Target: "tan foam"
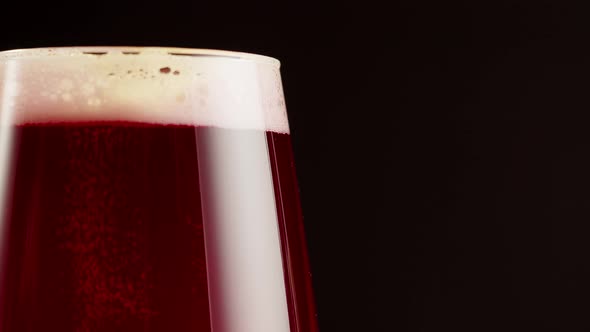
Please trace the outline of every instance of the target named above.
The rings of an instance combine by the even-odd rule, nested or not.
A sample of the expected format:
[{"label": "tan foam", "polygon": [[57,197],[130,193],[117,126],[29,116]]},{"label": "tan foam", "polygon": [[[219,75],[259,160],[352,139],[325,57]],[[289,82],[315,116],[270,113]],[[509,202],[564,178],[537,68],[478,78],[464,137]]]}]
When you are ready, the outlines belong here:
[{"label": "tan foam", "polygon": [[97,47],[83,48],[33,49],[0,53],[0,122],[16,124],[85,121],[132,121],[152,123],[198,125],[240,129],[256,129],[288,133],[289,129],[282,89],[278,61],[264,56],[234,52],[169,48],[128,48]]}]

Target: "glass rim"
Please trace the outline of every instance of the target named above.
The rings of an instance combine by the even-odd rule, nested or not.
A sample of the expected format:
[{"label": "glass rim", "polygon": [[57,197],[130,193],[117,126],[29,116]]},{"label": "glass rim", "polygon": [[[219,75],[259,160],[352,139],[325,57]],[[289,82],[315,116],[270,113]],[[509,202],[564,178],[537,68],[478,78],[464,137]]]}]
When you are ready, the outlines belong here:
[{"label": "glass rim", "polygon": [[0,62],[11,59],[32,58],[41,58],[53,56],[97,56],[109,54],[134,55],[153,55],[176,56],[201,57],[212,57],[251,61],[257,63],[271,65],[279,69],[281,62],[277,59],[272,57],[259,54],[245,52],[202,48],[169,47],[159,46],[61,46],[59,47],[48,47],[30,48],[12,49],[0,51]]}]

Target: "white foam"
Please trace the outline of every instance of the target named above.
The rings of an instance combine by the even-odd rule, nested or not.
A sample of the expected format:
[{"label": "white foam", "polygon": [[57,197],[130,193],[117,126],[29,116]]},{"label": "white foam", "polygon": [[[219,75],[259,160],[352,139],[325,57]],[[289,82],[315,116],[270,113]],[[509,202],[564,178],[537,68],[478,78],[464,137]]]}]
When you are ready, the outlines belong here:
[{"label": "white foam", "polygon": [[237,129],[255,129],[289,133],[278,60],[262,56],[235,52],[170,48],[141,48],[85,47],[76,48],[37,49],[14,51],[0,53],[0,114],[2,119],[10,118],[13,124],[60,122],[101,121],[131,121],[153,123],[210,126]]}]

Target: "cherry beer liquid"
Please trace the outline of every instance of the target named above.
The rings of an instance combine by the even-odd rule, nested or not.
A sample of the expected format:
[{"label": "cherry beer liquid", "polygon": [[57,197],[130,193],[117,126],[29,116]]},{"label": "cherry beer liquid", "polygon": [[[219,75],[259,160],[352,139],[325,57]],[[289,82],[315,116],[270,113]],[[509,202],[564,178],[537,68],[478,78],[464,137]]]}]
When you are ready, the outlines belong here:
[{"label": "cherry beer liquid", "polygon": [[[185,117],[177,115],[179,104],[211,112],[208,81],[204,79],[198,98],[186,92],[166,94],[166,84],[191,72],[191,68],[150,67],[154,58],[140,68],[144,75],[128,77],[130,68],[120,74],[113,68],[97,79],[61,78],[45,90],[26,91],[24,98],[37,98],[18,104],[10,126],[4,125],[1,130],[10,131],[10,149],[3,152],[4,168],[0,272],[0,332],[41,331],[79,332],[104,331],[242,331],[249,332],[316,331],[304,237],[288,127],[235,125],[227,114],[217,118],[209,115]],[[161,103],[151,103],[145,91],[165,96]],[[98,55],[79,55],[87,61],[106,61]],[[174,102],[169,110],[163,108],[171,95]],[[145,92],[132,91],[136,82]],[[124,99],[130,95],[149,100]],[[163,90],[149,89],[159,83]],[[98,94],[101,84],[103,78],[103,95]]]}]

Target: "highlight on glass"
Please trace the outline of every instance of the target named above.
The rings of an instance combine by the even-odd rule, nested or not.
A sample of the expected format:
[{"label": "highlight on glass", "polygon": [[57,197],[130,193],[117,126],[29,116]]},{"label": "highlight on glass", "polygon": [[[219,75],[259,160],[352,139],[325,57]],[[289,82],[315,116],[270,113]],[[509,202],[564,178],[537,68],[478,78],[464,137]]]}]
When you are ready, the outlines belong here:
[{"label": "highlight on glass", "polygon": [[148,331],[155,332],[298,332],[317,331],[310,276],[291,145],[278,61],[264,56],[226,51],[149,47],[75,47],[32,49],[0,52],[0,332],[43,331],[78,332]]}]

